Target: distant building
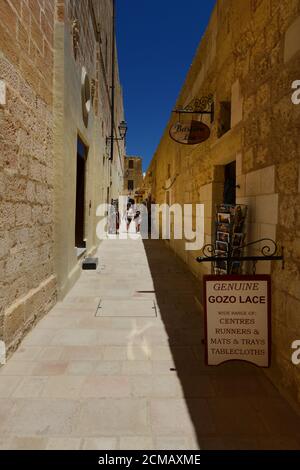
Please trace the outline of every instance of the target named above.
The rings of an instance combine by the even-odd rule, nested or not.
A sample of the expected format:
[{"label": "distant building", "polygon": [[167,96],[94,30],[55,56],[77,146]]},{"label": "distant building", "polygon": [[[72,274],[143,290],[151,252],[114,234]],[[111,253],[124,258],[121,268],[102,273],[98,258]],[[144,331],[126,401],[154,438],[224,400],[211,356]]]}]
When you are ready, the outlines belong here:
[{"label": "distant building", "polygon": [[125,162],[124,169],[125,167],[124,176],[124,190],[125,194],[134,196],[136,192],[140,189],[143,183],[142,161],[142,157],[131,156],[125,157]]}]

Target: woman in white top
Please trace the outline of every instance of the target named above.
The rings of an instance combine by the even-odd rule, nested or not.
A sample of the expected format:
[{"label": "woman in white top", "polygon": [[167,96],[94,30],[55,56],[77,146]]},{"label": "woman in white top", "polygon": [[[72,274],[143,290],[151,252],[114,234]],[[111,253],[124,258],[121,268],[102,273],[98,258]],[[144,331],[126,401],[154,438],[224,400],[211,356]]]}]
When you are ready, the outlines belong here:
[{"label": "woman in white top", "polygon": [[127,232],[128,232],[130,225],[132,221],[135,217],[135,211],[133,206],[130,202],[127,206],[126,216],[127,226]]}]

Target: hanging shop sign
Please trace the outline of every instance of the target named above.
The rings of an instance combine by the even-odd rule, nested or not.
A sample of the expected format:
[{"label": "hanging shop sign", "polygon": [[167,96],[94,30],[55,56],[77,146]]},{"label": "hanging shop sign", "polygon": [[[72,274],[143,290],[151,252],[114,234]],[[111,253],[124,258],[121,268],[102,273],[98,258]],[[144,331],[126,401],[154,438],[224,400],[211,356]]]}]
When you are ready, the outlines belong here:
[{"label": "hanging shop sign", "polygon": [[210,275],[204,277],[205,323],[206,364],[212,366],[216,366],[227,361],[238,360],[249,362],[261,367],[269,367],[271,358],[271,278],[267,275],[239,276],[226,276]]},{"label": "hanging shop sign", "polygon": [[89,77],[85,68],[86,67],[82,67],[81,86],[82,111],[82,115],[85,126],[86,127],[88,127],[89,117],[89,116],[91,109],[92,98],[91,95],[91,86]]},{"label": "hanging shop sign", "polygon": [[[193,115],[198,115],[202,117],[206,115],[210,116],[210,122],[213,123],[214,119],[214,99],[212,94],[198,98],[194,98],[188,105],[184,106],[179,105],[173,112],[179,116],[179,121],[172,126],[169,132],[171,138],[178,143],[188,145],[193,145],[201,143],[207,140],[210,136],[210,128],[201,121],[194,119]],[[183,115],[191,115],[191,119],[181,121],[180,117]]]},{"label": "hanging shop sign", "polygon": [[169,133],[171,138],[178,143],[188,145],[193,145],[201,143],[207,140],[210,136],[210,129],[207,125],[200,121],[192,120],[188,120],[181,122],[176,122],[171,128]]}]

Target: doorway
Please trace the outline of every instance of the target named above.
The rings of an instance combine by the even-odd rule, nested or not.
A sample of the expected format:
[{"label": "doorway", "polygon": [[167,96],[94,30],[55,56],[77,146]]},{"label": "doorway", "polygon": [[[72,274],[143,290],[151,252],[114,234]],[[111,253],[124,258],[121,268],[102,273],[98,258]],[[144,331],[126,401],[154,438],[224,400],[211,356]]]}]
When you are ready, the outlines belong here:
[{"label": "doorway", "polygon": [[234,161],[224,166],[224,185],[223,202],[224,204],[235,205],[236,203],[236,161]]},{"label": "doorway", "polygon": [[88,149],[84,144],[78,136],[77,145],[77,161],[76,184],[76,206],[75,229],[75,244],[76,248],[82,249],[86,248],[85,233],[85,186],[86,164]]}]

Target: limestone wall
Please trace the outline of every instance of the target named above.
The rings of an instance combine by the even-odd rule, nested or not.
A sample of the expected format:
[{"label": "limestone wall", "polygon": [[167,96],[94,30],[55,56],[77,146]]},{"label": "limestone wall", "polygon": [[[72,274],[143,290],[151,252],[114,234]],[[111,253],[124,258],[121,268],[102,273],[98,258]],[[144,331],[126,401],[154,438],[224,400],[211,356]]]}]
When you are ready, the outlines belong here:
[{"label": "limestone wall", "polygon": [[33,2],[0,0],[0,82],[3,92],[0,107],[0,296],[0,338],[4,340],[8,349],[14,349],[26,331],[30,329],[37,319],[51,308],[56,298],[56,283],[53,264],[53,118],[52,106],[53,102],[53,48],[54,2]]},{"label": "limestone wall", "polygon": [[[85,177],[85,200],[84,235],[86,242],[86,255],[93,254],[100,241],[96,238],[97,206],[122,192],[124,173],[124,142],[115,143],[115,158],[112,164],[109,160],[109,146],[105,138],[110,137],[112,46],[112,2],[108,0],[77,1],[73,0],[0,0],[0,340],[4,340],[8,353],[15,349],[22,338],[38,319],[47,313],[57,300],[64,297],[81,273],[81,261],[75,248],[75,227],[77,148],[78,136],[88,148]],[[82,85],[83,67],[88,73],[92,104],[87,123],[83,112]],[[116,57],[116,134],[118,125],[124,118],[123,100]]]},{"label": "limestone wall", "polygon": [[[300,369],[291,363],[291,342],[300,338],[300,260],[299,255],[300,217],[300,191],[299,184],[300,170],[299,140],[300,106],[291,104],[292,82],[300,79],[300,0],[218,0],[205,35],[202,40],[176,104],[186,105],[193,99],[213,93],[215,106],[215,118],[211,128],[211,137],[206,143],[190,147],[177,144],[170,139],[168,132],[177,117],[172,116],[148,170],[145,185],[157,202],[165,202],[167,195],[165,189],[169,164],[172,176],[177,178],[169,193],[172,203],[205,203],[205,242],[211,243],[215,204],[221,202],[224,185],[224,165],[236,160],[237,202],[249,205],[248,231],[248,241],[263,237],[271,237],[284,246],[286,263],[283,271],[280,263],[258,265],[257,272],[272,273],[273,287],[273,309],[272,313],[273,335],[273,361],[271,369],[267,372],[277,386],[282,388],[295,400],[300,401]],[[200,278],[210,269],[195,262],[198,252],[186,252],[182,241],[171,240],[170,245],[188,264],[192,272]],[[220,124],[222,101],[231,102],[231,129],[220,137]]]},{"label": "limestone wall", "polygon": [[[79,137],[88,149],[85,180],[85,223],[86,255],[92,255],[100,242],[96,236],[96,208],[101,203],[108,202],[119,194],[122,189],[121,184],[124,170],[123,165],[125,151],[123,142],[115,142],[114,163],[109,162],[110,152],[110,143],[106,139],[111,135],[111,106],[112,10],[112,3],[108,0],[101,2],[78,2],[74,0],[65,0],[63,13],[55,28],[55,115],[56,123],[55,156],[56,160],[55,195],[55,236],[56,270],[58,275],[59,297],[63,297],[78,278],[81,268],[82,259],[78,258],[75,243],[76,170],[77,162],[77,138]],[[87,125],[84,121],[82,110],[82,69],[86,69],[90,82],[95,89]],[[124,118],[123,102],[116,59],[116,91],[115,96],[116,108],[115,113],[116,133],[119,124]],[[77,34],[74,30],[74,24],[77,29]]]}]

